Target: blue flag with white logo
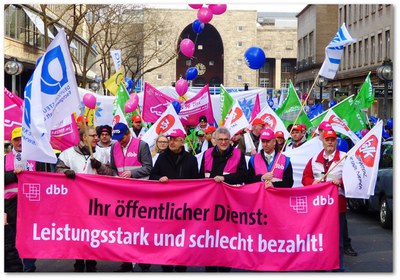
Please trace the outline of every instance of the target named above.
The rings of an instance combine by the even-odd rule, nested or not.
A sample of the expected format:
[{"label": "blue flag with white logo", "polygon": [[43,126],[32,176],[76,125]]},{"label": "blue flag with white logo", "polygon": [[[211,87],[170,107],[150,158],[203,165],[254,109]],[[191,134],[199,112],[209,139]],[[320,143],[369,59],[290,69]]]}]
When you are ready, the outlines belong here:
[{"label": "blue flag with white logo", "polygon": [[22,130],[22,160],[33,160],[51,163],[56,163],[57,159],[51,146],[50,141],[51,131],[55,126],[73,113],[79,111],[80,107],[80,103],[76,79],[67,41],[65,32],[62,28],[56,37],[48,47],[46,52],[39,60],[32,76],[25,88]]},{"label": "blue flag with white logo", "polygon": [[347,29],[345,23],[339,28],[337,33],[325,50],[325,59],[321,68],[319,72],[319,76],[322,76],[329,79],[334,79],[340,63],[343,51],[345,46],[351,43],[356,42],[356,40],[352,38]]}]

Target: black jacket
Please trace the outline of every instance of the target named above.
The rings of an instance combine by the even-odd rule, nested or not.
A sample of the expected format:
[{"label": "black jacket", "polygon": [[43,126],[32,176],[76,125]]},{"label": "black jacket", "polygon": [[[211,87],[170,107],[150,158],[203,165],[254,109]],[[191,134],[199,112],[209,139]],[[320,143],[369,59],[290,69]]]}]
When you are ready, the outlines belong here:
[{"label": "black jacket", "polygon": [[168,147],[164,152],[160,154],[155,163],[150,174],[150,180],[159,180],[161,177],[166,176],[170,179],[196,179],[200,178],[198,170],[198,166],[196,157],[183,149],[178,155],[174,154]]},{"label": "black jacket", "polygon": [[[210,178],[214,178],[216,176],[224,176],[224,182],[232,185],[241,184],[245,182],[247,171],[247,167],[244,154],[241,152],[240,160],[238,164],[236,173],[234,173],[223,175],[224,169],[228,160],[232,155],[234,147],[229,146],[227,150],[220,154],[216,145],[211,153],[213,160],[212,169],[210,173]],[[201,174],[204,174],[204,165],[205,155],[203,155],[200,171]]]}]

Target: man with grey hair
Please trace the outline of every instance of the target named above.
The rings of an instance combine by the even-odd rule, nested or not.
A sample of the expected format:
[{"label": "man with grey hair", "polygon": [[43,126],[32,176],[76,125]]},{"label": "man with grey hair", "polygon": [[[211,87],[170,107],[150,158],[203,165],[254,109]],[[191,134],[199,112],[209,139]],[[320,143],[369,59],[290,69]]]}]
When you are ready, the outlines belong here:
[{"label": "man with grey hair", "polygon": [[[215,132],[216,142],[216,146],[207,150],[204,154],[200,169],[200,174],[204,174],[205,178],[213,178],[217,182],[224,182],[233,185],[240,185],[244,183],[247,171],[245,157],[242,151],[230,145],[231,136],[229,130],[224,127],[219,127]],[[231,271],[229,267],[206,266],[206,272],[216,272],[218,271],[225,272]]]}]

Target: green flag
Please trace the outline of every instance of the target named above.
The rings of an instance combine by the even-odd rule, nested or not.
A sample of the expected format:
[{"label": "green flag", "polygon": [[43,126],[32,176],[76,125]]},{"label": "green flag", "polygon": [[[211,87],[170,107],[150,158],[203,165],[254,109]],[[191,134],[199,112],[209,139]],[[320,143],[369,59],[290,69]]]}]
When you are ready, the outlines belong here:
[{"label": "green flag", "polygon": [[300,114],[299,113],[302,108],[302,106],[295,89],[291,81],[290,81],[288,94],[286,98],[280,107],[276,109],[276,113],[281,119],[286,127],[289,125],[294,123],[298,115],[300,116],[298,118],[296,122],[298,124],[305,124],[309,129],[312,125],[310,121],[303,109]]},{"label": "green flag", "polygon": [[221,119],[219,125],[222,125],[222,123],[225,119],[229,111],[233,105],[234,104],[234,100],[230,94],[227,91],[221,83],[220,88],[220,96],[221,114]]},{"label": "green flag", "polygon": [[[365,128],[366,126],[363,116],[363,112],[358,107],[354,105],[353,94],[331,108],[346,124],[353,132],[357,131]],[[311,120],[312,126],[317,127],[321,123],[327,112],[326,111]]]},{"label": "green flag", "polygon": [[113,115],[115,115],[116,110],[116,106],[119,106],[122,112],[123,112],[129,127],[131,127],[132,117],[134,114],[135,113],[131,113],[127,114],[124,109],[124,106],[126,102],[127,101],[131,98],[130,97],[127,91],[123,82],[120,82],[117,93],[117,95],[114,106],[114,110]]},{"label": "green flag", "polygon": [[370,78],[370,73],[372,72],[369,72],[364,82],[355,99],[354,100],[354,106],[355,106],[361,109],[362,108],[370,108],[370,107],[374,101],[374,93],[372,89],[372,86]]}]

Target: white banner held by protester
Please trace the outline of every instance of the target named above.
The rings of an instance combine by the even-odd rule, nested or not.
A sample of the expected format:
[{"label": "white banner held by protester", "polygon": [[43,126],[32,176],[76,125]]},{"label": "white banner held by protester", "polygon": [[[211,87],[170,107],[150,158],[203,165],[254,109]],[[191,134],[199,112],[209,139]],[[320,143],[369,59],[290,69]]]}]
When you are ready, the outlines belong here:
[{"label": "white banner held by protester", "polygon": [[373,195],[377,178],[381,150],[382,128],[382,121],[379,121],[348,153],[343,168],[343,180],[345,188],[345,194],[347,198],[359,198],[368,199],[370,195]]},{"label": "white banner held by protester", "polygon": [[48,47],[45,54],[41,57],[30,80],[25,88],[24,96],[24,108],[22,130],[22,147],[23,145],[22,158],[25,160],[33,160],[51,163],[56,163],[57,159],[50,144],[51,129],[58,123],[75,112],[79,110],[80,103],[77,84],[73,66],[64,30],[62,29]]},{"label": "white banner held by protester", "polygon": [[319,76],[325,77],[329,79],[334,79],[340,63],[343,51],[345,45],[356,42],[356,40],[352,38],[347,29],[345,23],[339,28],[337,33],[325,50],[325,59],[321,68],[319,72]]},{"label": "white banner held by protester", "polygon": [[149,146],[151,152],[155,146],[156,139],[159,134],[163,133],[164,135],[168,135],[172,130],[176,129],[180,129],[185,132],[185,130],[172,104],[170,104],[162,115],[158,119],[143,136],[141,140],[145,141]]}]

